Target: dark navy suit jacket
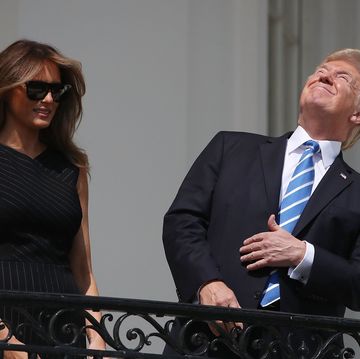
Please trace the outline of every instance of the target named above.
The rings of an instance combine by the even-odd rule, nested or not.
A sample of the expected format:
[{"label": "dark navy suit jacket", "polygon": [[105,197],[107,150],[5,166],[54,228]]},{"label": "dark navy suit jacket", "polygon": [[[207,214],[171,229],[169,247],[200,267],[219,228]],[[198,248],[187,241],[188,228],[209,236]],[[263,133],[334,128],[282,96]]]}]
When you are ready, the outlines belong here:
[{"label": "dark navy suit jacket", "polygon": [[[248,272],[239,260],[239,249],[245,239],[259,232],[268,231],[267,222],[269,215],[277,214],[285,150],[289,134],[276,138],[246,133],[221,132],[216,135],[194,163],[181,186],[173,203],[164,218],[163,238],[167,259],[173,275],[180,301],[191,302],[202,284],[215,279],[223,280],[235,293],[242,308],[257,308],[270,268]],[[281,268],[281,311],[338,316],[343,316],[346,306],[355,310],[360,310],[360,175],[346,164],[340,154],[335,160],[313,193],[293,232],[294,237],[311,242],[315,248],[315,256],[308,282],[304,285],[298,281],[290,279],[287,274],[288,268]]]}]

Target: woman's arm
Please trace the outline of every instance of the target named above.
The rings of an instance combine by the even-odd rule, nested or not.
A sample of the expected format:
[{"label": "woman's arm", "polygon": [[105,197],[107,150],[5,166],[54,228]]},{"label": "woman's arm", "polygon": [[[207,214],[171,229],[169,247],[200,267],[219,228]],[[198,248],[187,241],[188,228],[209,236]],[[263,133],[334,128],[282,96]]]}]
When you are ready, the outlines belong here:
[{"label": "woman's arm", "polygon": [[[81,294],[96,296],[99,294],[95,279],[93,274],[91,260],[91,254],[89,233],[88,214],[88,182],[86,169],[81,168],[80,171],[77,186],[83,216],[81,226],[74,240],[73,246],[70,255],[70,265],[76,282],[80,290]],[[88,329],[86,333],[89,341],[89,348],[103,350],[106,346],[104,341],[96,331]],[[100,322],[101,312],[88,311],[92,316]]]}]

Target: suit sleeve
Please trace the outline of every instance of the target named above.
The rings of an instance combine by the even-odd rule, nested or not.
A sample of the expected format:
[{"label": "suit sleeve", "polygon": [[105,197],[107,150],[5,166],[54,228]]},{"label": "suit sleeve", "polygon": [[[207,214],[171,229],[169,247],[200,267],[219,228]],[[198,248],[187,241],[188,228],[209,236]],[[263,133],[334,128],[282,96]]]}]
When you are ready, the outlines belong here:
[{"label": "suit sleeve", "polygon": [[311,292],[316,293],[323,297],[330,298],[331,301],[339,303],[353,310],[360,311],[360,237],[359,235],[349,259],[344,258],[318,246],[315,246],[315,254],[310,276],[309,280],[305,288]]},{"label": "suit sleeve", "polygon": [[173,203],[164,218],[163,229],[163,241],[166,255],[175,283],[180,301],[192,301],[201,285],[211,280],[222,278],[217,265],[212,256],[209,244],[207,240],[207,234],[211,212],[213,194],[221,168],[224,144],[224,133],[219,132],[211,141],[196,160],[184,180]]}]

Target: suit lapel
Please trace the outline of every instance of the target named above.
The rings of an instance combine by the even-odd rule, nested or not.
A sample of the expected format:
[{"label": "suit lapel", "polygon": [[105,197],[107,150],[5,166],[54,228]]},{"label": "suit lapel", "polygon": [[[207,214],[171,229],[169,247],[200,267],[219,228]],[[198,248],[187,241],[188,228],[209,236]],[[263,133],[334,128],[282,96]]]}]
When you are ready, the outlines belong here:
[{"label": "suit lapel", "polygon": [[351,174],[348,167],[347,168],[340,154],[336,159],[318,185],[310,199],[293,231],[293,235],[297,236],[302,229],[335,197],[352,183]]},{"label": "suit lapel", "polygon": [[260,151],[262,163],[263,174],[269,210],[270,213],[277,214],[279,206],[279,198],[281,186],[282,177],[282,173],[287,140],[291,133],[289,133],[281,137],[269,139],[267,143],[260,145]]}]

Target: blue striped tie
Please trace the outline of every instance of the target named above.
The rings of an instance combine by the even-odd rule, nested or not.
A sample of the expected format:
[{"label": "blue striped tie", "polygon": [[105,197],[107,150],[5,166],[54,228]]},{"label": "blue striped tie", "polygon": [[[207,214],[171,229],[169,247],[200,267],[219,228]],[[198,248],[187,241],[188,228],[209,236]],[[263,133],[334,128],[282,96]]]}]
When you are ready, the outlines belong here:
[{"label": "blue striped tie", "polygon": [[[303,144],[306,148],[301,157],[295,169],[281,203],[278,215],[278,222],[281,227],[291,234],[297,222],[311,195],[313,183],[314,183],[314,167],[313,156],[320,151],[319,145],[316,141],[309,140]],[[260,305],[264,308],[280,299],[279,275],[277,269],[270,274]]]}]

